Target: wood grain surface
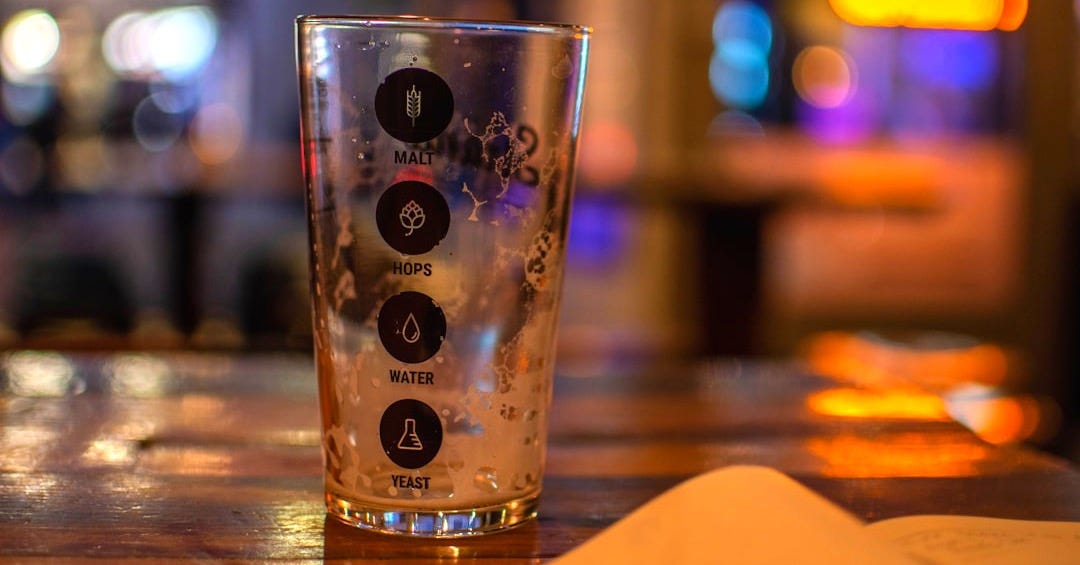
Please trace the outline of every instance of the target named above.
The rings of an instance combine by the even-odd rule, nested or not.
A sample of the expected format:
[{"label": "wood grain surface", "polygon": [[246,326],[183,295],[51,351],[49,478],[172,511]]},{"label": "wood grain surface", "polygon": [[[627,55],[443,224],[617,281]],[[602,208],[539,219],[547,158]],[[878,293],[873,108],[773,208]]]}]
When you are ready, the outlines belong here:
[{"label": "wood grain surface", "polygon": [[0,354],[0,562],[81,562],[91,560],[138,562],[283,560],[296,561],[428,561],[479,560],[495,563],[533,563],[562,554],[678,482],[698,473],[731,464],[763,464],[779,469],[867,521],[912,514],[947,513],[1030,519],[1080,520],[1080,473],[1064,462],[1026,448],[990,446],[946,418],[843,418],[818,414],[808,407],[808,396],[841,385],[804,373],[794,363],[730,361],[646,366],[557,379],[544,491],[539,519],[508,532],[468,540],[432,541],[399,538],[360,531],[327,518],[323,508],[315,379],[310,358],[284,355],[236,356],[200,354],[68,354],[20,351]]}]

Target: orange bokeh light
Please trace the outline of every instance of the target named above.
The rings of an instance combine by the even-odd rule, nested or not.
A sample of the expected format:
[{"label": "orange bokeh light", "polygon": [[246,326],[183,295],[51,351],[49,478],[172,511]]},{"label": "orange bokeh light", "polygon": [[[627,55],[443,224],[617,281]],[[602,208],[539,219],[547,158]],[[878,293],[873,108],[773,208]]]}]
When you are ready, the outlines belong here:
[{"label": "orange bokeh light", "polygon": [[1052,427],[1053,422],[1044,422],[1043,414],[1045,410],[1035,398],[1026,395],[1012,396],[991,396],[966,398],[961,395],[949,400],[949,413],[978,435],[983,440],[993,444],[1006,444],[1029,439],[1044,427]]},{"label": "orange bokeh light", "polygon": [[809,452],[821,459],[823,476],[853,478],[908,477],[954,477],[975,475],[991,453],[991,447],[966,440],[962,437],[947,434],[931,435],[920,433],[904,433],[872,438],[859,437],[853,434],[811,439],[805,443]]},{"label": "orange bokeh light", "polygon": [[802,50],[795,59],[792,75],[794,86],[800,97],[808,103],[819,108],[835,108],[843,105],[853,96],[857,88],[856,72],[854,63],[848,55],[840,49],[823,45],[815,45]]},{"label": "orange bokeh light", "polygon": [[620,185],[631,180],[638,166],[639,148],[633,133],[624,123],[610,120],[598,120],[586,126],[582,134],[582,139],[586,141],[581,146],[579,165],[581,179],[584,184],[595,187],[608,187]]},{"label": "orange bokeh light", "polygon": [[895,390],[877,391],[847,388],[820,391],[811,395],[806,400],[809,409],[816,413],[828,416],[851,418],[907,419],[920,420],[944,420],[948,419],[944,403],[941,398],[935,395],[909,390]]},{"label": "orange bokeh light", "polygon": [[948,391],[958,386],[975,383],[990,386],[1000,386],[1008,381],[1012,371],[1008,354],[1001,346],[989,344],[981,344],[945,349],[922,349],[872,340],[859,335],[843,332],[826,332],[811,339],[806,349],[806,358],[812,370],[820,374],[843,382],[885,388],[913,386],[936,392]]},{"label": "orange bokeh light", "polygon": [[1026,17],[1028,8],[1028,0],[1005,0],[1001,16],[997,28],[1003,31],[1014,31],[1020,27]]}]

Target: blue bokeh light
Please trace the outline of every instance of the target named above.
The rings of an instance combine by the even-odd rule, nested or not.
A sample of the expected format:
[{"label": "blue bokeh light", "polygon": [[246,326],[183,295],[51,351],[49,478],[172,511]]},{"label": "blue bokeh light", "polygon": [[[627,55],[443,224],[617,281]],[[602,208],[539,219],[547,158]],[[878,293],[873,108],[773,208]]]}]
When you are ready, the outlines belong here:
[{"label": "blue bokeh light", "polygon": [[709,79],[712,90],[717,99],[730,107],[743,110],[752,110],[763,104],[769,91],[770,74],[769,61],[773,40],[773,24],[767,13],[757,4],[742,0],[735,0],[719,6],[713,21],[714,50],[709,69]]},{"label": "blue bokeh light", "polygon": [[767,54],[771,50],[773,37],[773,27],[772,22],[767,13],[761,7],[754,3],[741,0],[734,0],[719,7],[714,17],[712,30],[714,44],[718,47],[729,42],[742,42],[754,47],[763,54]]},{"label": "blue bokeh light", "polygon": [[984,89],[996,81],[998,70],[998,51],[997,36],[991,33],[947,30],[904,30],[900,40],[900,55],[903,72],[912,79],[929,86],[953,88],[972,91]]},{"label": "blue bokeh light", "polygon": [[735,108],[747,110],[756,108],[763,103],[768,93],[770,73],[767,58],[757,51],[740,42],[735,42],[720,46],[710,62],[709,79],[714,94],[723,102]]},{"label": "blue bokeh light", "polygon": [[596,268],[607,268],[625,257],[628,250],[630,232],[634,229],[633,220],[626,205],[611,197],[582,194],[577,194],[573,206],[567,254],[569,264],[576,266]]}]

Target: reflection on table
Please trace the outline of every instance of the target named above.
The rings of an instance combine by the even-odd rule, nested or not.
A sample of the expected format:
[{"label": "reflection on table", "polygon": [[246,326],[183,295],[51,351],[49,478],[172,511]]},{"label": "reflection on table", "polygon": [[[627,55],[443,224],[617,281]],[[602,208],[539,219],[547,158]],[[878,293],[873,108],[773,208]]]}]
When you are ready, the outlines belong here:
[{"label": "reflection on table", "polygon": [[[0,444],[0,558],[261,559],[369,558],[430,560],[473,557],[529,562],[562,554],[683,479],[722,466],[743,463],[768,465],[784,472],[867,521],[912,514],[969,514],[1026,519],[1080,520],[1080,473],[1063,462],[1020,446],[995,446],[983,442],[930,403],[912,397],[909,410],[897,410],[877,392],[814,376],[793,362],[733,359],[691,364],[639,363],[633,367],[564,366],[556,386],[544,496],[539,519],[519,529],[480,539],[449,542],[406,540],[357,531],[324,517],[315,382],[310,358],[292,355],[124,354],[95,355],[22,350],[3,355]],[[830,409],[839,401],[848,411]]]}]

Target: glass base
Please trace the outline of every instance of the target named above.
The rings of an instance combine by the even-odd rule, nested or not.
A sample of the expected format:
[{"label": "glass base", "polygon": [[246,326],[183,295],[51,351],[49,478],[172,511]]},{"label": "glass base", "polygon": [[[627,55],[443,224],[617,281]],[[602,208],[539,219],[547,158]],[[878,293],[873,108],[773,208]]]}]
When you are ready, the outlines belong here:
[{"label": "glass base", "polygon": [[536,516],[539,503],[539,493],[496,505],[460,510],[412,510],[394,509],[346,500],[331,493],[326,493],[327,511],[337,519],[355,527],[388,534],[434,538],[455,538],[496,532],[517,526]]}]

